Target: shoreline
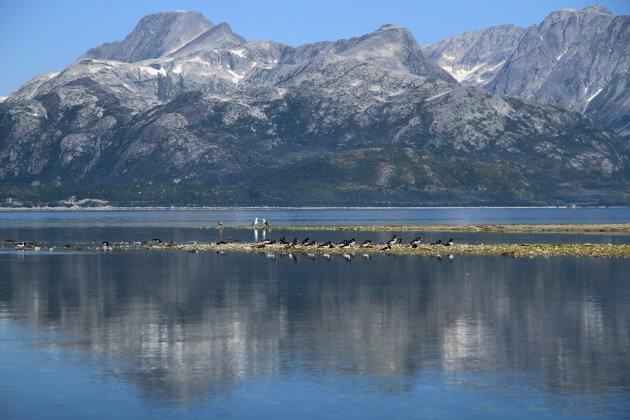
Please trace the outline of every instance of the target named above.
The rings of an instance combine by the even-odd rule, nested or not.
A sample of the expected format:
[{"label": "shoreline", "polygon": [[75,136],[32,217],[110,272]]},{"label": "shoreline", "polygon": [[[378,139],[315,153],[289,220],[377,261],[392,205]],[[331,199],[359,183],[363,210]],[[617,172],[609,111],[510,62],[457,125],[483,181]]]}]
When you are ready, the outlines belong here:
[{"label": "shoreline", "polygon": [[[269,246],[259,249],[256,243],[233,243],[231,244],[201,244],[183,245],[172,247],[192,253],[200,251],[214,251],[220,254],[228,251],[235,252],[250,252],[280,254],[298,254],[312,257],[317,255],[321,256],[337,254],[347,258],[358,255],[364,256],[373,254],[394,255],[407,255],[428,256],[440,258],[444,255],[450,258],[454,255],[479,255],[513,257],[532,257],[577,256],[596,258],[630,258],[630,245],[596,244],[584,243],[574,244],[454,244],[450,246],[425,244],[414,248],[408,245],[396,245],[386,250],[381,248],[383,244],[378,244],[369,248],[364,248],[356,246],[346,249],[339,247],[331,249],[300,246]],[[168,247],[155,247],[159,249]]]},{"label": "shoreline", "polygon": [[573,207],[548,205],[550,206],[215,206],[184,207],[174,206],[112,206],[90,207],[66,207],[62,206],[56,207],[0,207],[0,212],[23,211],[57,212],[106,211],[193,211],[230,210],[382,210],[399,209],[403,210],[407,209],[411,210],[434,209],[567,209],[571,210],[578,209],[588,209],[609,208],[613,209],[626,208],[630,209],[628,206],[579,206]]},{"label": "shoreline", "polygon": [[388,248],[382,242],[365,247],[355,245],[348,247],[336,246],[332,248],[315,246],[265,245],[256,242],[204,243],[193,242],[178,244],[173,243],[155,244],[125,241],[120,243],[113,243],[106,249],[100,246],[80,244],[66,245],[62,248],[49,247],[42,242],[19,251],[12,247],[15,253],[26,254],[44,254],[51,251],[62,252],[81,252],[118,253],[144,251],[181,251],[194,254],[201,252],[216,252],[219,256],[231,252],[245,252],[263,254],[268,256],[287,255],[296,259],[301,255],[314,259],[318,256],[329,259],[335,254],[347,259],[358,256],[365,258],[378,254],[387,255],[406,255],[427,256],[439,258],[446,255],[450,260],[455,255],[476,255],[512,257],[558,257],[565,256],[599,258],[630,258],[630,244],[602,244],[580,243],[563,244],[541,243],[502,244],[469,243],[448,245],[438,245],[422,244],[416,247],[404,244],[394,245]]},{"label": "shoreline", "polygon": [[198,229],[262,230],[315,231],[381,231],[394,232],[398,231],[433,232],[492,232],[515,233],[630,233],[630,223],[626,224],[513,224],[461,225],[398,225],[376,226],[357,225],[321,226],[270,226],[266,227],[248,226],[202,226]]}]

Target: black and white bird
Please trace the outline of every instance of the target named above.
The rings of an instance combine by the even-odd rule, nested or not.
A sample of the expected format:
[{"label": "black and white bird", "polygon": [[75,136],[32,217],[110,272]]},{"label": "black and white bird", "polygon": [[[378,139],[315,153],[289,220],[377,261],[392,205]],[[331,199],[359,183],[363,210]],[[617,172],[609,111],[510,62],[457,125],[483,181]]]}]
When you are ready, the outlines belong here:
[{"label": "black and white bird", "polygon": [[26,245],[26,243],[24,242],[20,242],[15,245],[16,247],[19,251],[23,251],[25,249]]},{"label": "black and white bird", "polygon": [[333,242],[332,241],[328,241],[328,242],[322,244],[317,247],[319,248],[335,248],[335,246]]},{"label": "black and white bird", "polygon": [[360,248],[361,247],[365,248],[370,246],[371,242],[371,240],[366,240],[360,244]]},{"label": "black and white bird", "polygon": [[252,226],[257,226],[258,224],[258,219],[257,216],[253,222],[252,221]]},{"label": "black and white bird", "polygon": [[430,244],[433,245],[441,245],[442,243],[442,241],[440,240],[438,240]]},{"label": "black and white bird", "polygon": [[112,249],[112,247],[110,243],[106,241],[102,241],[103,246],[103,250],[108,251]]},{"label": "black and white bird", "polygon": [[391,245],[393,245],[397,242],[398,238],[397,235],[393,235],[393,236],[387,243],[390,247],[391,249]]},{"label": "black and white bird", "polygon": [[264,226],[270,226],[272,225],[268,222],[270,221],[268,221],[263,218],[262,221]]},{"label": "black and white bird", "polygon": [[381,248],[382,251],[389,250],[391,250],[391,245],[389,242],[386,247]]},{"label": "black and white bird", "polygon": [[221,221],[219,221],[217,222],[218,226],[222,226],[223,224],[223,222]]},{"label": "black and white bird", "polygon": [[453,244],[453,238],[450,238],[446,244],[444,245],[447,246],[452,246]]},{"label": "black and white bird", "polygon": [[418,236],[420,237],[418,237],[410,242],[410,245],[416,245],[416,246],[422,241],[422,237]]},{"label": "black and white bird", "polygon": [[307,246],[309,243],[309,237],[308,237],[304,239],[301,244],[303,246]]}]

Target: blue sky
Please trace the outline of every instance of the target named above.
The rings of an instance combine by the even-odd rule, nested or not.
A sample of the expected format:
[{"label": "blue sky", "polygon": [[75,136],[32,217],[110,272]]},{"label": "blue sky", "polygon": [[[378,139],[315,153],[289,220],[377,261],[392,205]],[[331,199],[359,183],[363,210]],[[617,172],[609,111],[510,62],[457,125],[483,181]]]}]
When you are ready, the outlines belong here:
[{"label": "blue sky", "polygon": [[467,0],[363,0],[359,1],[325,0],[302,2],[294,0],[265,1],[155,0],[150,1],[134,0],[0,0],[0,49],[2,60],[0,67],[0,96],[5,96],[37,74],[63,69],[91,47],[125,38],[143,16],[151,13],[173,10],[187,10],[200,12],[215,24],[228,22],[234,31],[248,39],[272,40],[295,46],[305,43],[353,37],[371,32],[384,23],[391,23],[409,28],[420,44],[428,44],[466,31],[509,23],[524,27],[541,22],[551,11],[569,8],[579,9],[597,3],[604,5],[616,15],[630,14],[630,0],[533,0],[513,2],[506,0],[473,1]]}]

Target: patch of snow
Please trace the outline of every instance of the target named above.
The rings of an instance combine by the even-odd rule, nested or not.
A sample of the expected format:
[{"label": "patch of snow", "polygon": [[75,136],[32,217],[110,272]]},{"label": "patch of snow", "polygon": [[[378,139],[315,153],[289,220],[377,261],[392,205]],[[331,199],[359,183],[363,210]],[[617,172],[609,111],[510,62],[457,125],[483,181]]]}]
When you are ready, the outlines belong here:
[{"label": "patch of snow", "polygon": [[61,72],[59,71],[55,72],[49,73],[47,75],[49,79],[51,79],[58,75]]},{"label": "patch of snow", "polygon": [[244,75],[240,75],[231,70],[227,70],[227,74],[228,72],[233,83],[239,83],[244,77]]},{"label": "patch of snow", "polygon": [[430,101],[436,99],[449,93],[451,91],[446,91],[441,93],[440,93],[431,97],[426,99],[425,101]]},{"label": "patch of snow", "polygon": [[208,62],[203,60],[199,57],[193,57],[195,58],[185,60],[188,62],[196,62],[207,65],[212,65]]},{"label": "patch of snow", "polygon": [[469,70],[460,69],[454,70],[452,66],[442,66],[447,71],[459,82],[470,79],[480,68],[486,65],[486,63],[482,63]]},{"label": "patch of snow", "polygon": [[388,95],[389,96],[397,96],[402,94],[408,91],[406,90],[408,89],[401,89],[399,90],[390,92]]},{"label": "patch of snow", "polygon": [[489,68],[485,71],[493,71],[498,68],[503,66],[505,64],[506,60],[503,60],[497,64],[496,65]]},{"label": "patch of snow", "polygon": [[171,71],[176,74],[181,74],[182,70],[182,65],[180,64],[176,64]]},{"label": "patch of snow", "polygon": [[6,96],[0,96],[0,103],[4,102],[7,98]]},{"label": "patch of snow", "polygon": [[356,79],[352,81],[351,80],[350,85],[351,87],[355,87],[360,85],[362,84],[362,80],[358,79]]},{"label": "patch of snow", "polygon": [[455,60],[456,57],[447,55],[445,54],[443,54],[443,58],[448,60],[451,61]]},{"label": "patch of snow", "polygon": [[602,90],[602,88],[598,89],[595,93],[596,94],[594,94],[587,99],[587,103],[591,103],[589,102],[592,101]]},{"label": "patch of snow", "polygon": [[157,70],[152,67],[146,66],[140,66],[140,69],[147,72],[153,76],[158,76],[156,75],[160,74],[165,77],[166,77],[166,71],[164,68],[160,68],[160,70]]},{"label": "patch of snow", "polygon": [[242,58],[245,58],[245,50],[241,48],[242,49],[228,50],[232,53]]},{"label": "patch of snow", "polygon": [[562,57],[562,56],[569,50],[567,49],[559,55],[556,59],[558,62]]}]

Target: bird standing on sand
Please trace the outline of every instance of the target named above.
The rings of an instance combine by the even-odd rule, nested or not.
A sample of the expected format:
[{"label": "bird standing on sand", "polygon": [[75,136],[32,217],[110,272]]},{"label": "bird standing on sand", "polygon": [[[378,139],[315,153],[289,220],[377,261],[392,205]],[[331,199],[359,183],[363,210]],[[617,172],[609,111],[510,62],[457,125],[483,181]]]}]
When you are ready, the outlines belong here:
[{"label": "bird standing on sand", "polygon": [[452,246],[453,244],[453,238],[450,238],[446,244],[444,245],[447,246]]},{"label": "bird standing on sand", "polygon": [[112,249],[112,247],[109,242],[105,241],[102,241],[104,251],[108,251]]},{"label": "bird standing on sand", "polygon": [[390,239],[387,243],[390,247],[396,243],[398,238],[397,235],[393,235],[392,239]]},{"label": "bird standing on sand", "polygon": [[258,219],[257,216],[253,222],[252,221],[252,226],[257,226],[258,224]]},{"label": "bird standing on sand", "polygon": [[371,240],[365,240],[360,246],[364,248],[369,247],[371,243]]},{"label": "bird standing on sand", "polygon": [[271,226],[271,224],[263,218],[262,221],[264,226]]}]

